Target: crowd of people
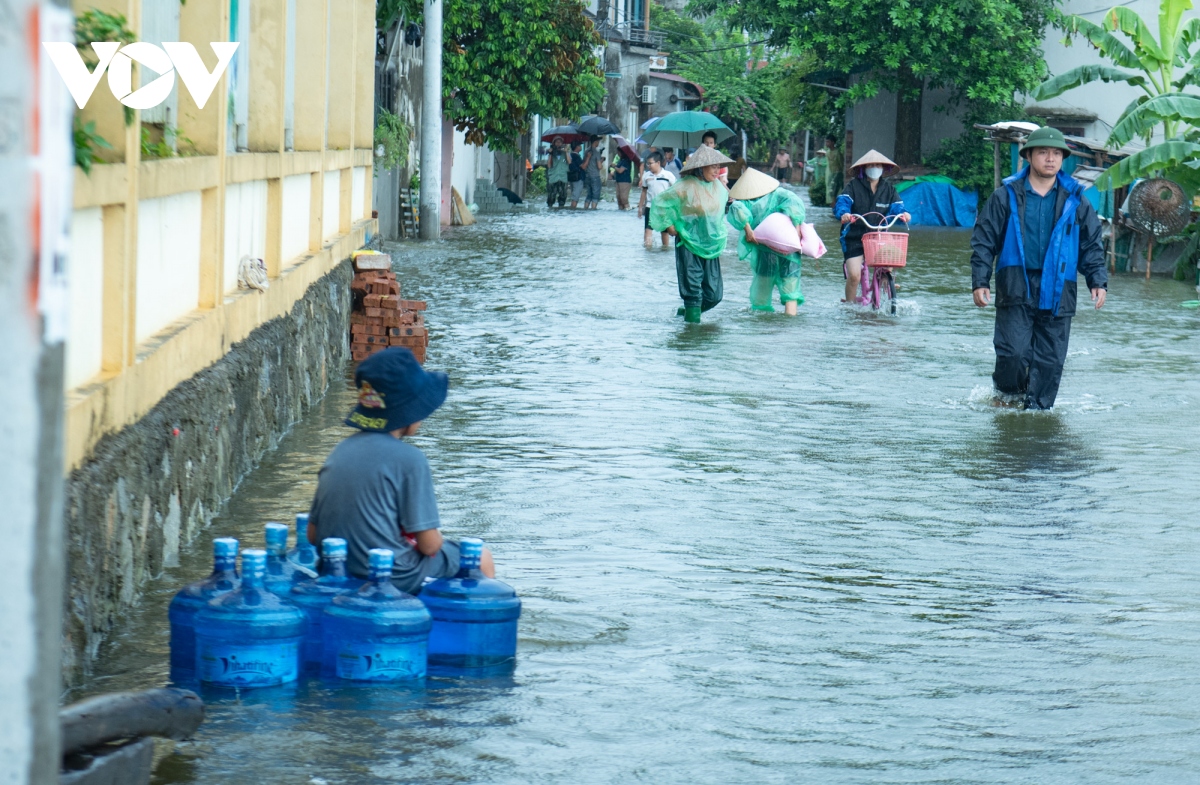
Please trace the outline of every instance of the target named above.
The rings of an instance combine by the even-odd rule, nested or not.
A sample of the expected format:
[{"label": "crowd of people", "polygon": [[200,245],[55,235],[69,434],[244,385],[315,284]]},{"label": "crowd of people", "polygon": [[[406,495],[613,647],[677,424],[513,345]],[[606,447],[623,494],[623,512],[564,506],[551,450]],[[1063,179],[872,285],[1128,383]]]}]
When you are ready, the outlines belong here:
[{"label": "crowd of people", "polygon": [[[1032,133],[1020,151],[1026,165],[997,189],[980,212],[972,237],[972,286],[975,305],[991,305],[991,278],[994,267],[997,280],[995,335],[996,366],[993,379],[999,391],[1021,397],[1025,408],[1046,409],[1053,407],[1062,373],[1076,300],[1077,274],[1082,272],[1096,309],[1105,303],[1107,284],[1099,222],[1080,185],[1060,170],[1070,150],[1059,130],[1044,128]],[[730,226],[738,232],[738,257],[751,268],[750,307],[771,312],[776,293],[787,315],[796,315],[804,299],[801,289],[801,253],[785,253],[760,241],[756,231],[770,215],[780,214],[799,231],[806,218],[806,206],[795,191],[782,186],[790,179],[791,157],[784,149],[772,159],[773,176],[745,166],[730,189],[728,166],[736,162],[716,149],[716,135],[710,132],[682,163],[672,149],[651,149],[640,165],[622,151],[610,171],[616,184],[618,210],[630,210],[629,195],[635,177],[641,191],[636,210],[643,219],[645,248],[652,249],[658,234],[663,249],[674,247],[679,296],[684,303],[678,312],[691,324],[722,301],[724,288],[720,262]],[[841,236],[846,303],[855,303],[865,267],[864,235],[869,229],[860,218],[871,213],[908,222],[912,219],[890,178],[900,170],[895,163],[873,149],[852,164],[840,194],[834,199],[830,187],[835,158],[832,138],[817,153],[813,183],[844,227]],[[571,187],[571,208],[575,208],[586,184],[585,209],[597,209],[605,157],[598,136],[582,156],[576,144],[567,152],[557,139],[550,155],[549,206],[564,206],[567,186]]]}]

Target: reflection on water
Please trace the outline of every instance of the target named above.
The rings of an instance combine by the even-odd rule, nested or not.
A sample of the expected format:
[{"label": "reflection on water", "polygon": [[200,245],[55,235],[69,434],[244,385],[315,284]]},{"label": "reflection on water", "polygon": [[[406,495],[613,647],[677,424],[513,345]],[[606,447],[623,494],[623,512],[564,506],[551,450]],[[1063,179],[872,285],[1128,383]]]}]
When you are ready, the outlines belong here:
[{"label": "reflection on water", "polygon": [[970,441],[962,452],[962,474],[977,480],[1006,478],[1025,479],[1041,476],[1053,478],[1083,477],[1095,471],[1098,454],[1087,435],[1078,431],[1084,424],[1073,424],[1060,413],[1010,409],[997,411],[992,418],[993,427],[989,433],[981,434]]},{"label": "reflection on water", "polygon": [[[1115,279],[1106,310],[1079,312],[1057,411],[1039,415],[991,406],[992,312],[970,306],[967,234],[960,231],[913,231],[897,316],[841,306],[841,264],[807,265],[799,318],[754,314],[748,308],[749,271],[731,255],[724,260],[726,301],[693,328],[679,320],[673,257],[640,248],[641,222],[603,209],[594,213],[509,215],[450,232],[442,244],[398,246],[393,255],[406,295],[430,300],[431,364],[451,373],[451,397],[414,440],[430,457],[447,536],[483,536],[524,603],[517,670],[500,680],[431,677],[424,689],[336,688],[311,680],[289,690],[226,696],[214,702],[196,740],[163,751],[159,783],[572,783],[1199,782],[1200,689],[1196,677],[1199,536],[1194,501],[1199,316],[1176,305],[1191,289],[1168,280]],[[179,568],[151,584],[82,693],[162,684],[166,677],[166,605],[175,587],[204,573],[209,536],[261,537],[262,524],[307,508],[323,458],[347,432],[341,421],[353,399],[344,383],[310,414],[248,480]],[[818,219],[826,244],[836,248],[836,225]]]}]

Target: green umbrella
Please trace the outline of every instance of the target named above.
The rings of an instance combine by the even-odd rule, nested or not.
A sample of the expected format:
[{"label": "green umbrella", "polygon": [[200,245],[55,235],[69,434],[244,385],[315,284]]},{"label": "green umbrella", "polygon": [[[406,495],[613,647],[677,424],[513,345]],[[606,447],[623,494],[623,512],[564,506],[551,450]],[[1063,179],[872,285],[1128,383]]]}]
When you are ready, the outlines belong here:
[{"label": "green umbrella", "polygon": [[647,143],[658,147],[693,148],[701,145],[703,136],[708,131],[714,131],[718,143],[734,136],[734,132],[716,117],[710,113],[701,111],[682,111],[668,114],[643,133],[641,138]]}]

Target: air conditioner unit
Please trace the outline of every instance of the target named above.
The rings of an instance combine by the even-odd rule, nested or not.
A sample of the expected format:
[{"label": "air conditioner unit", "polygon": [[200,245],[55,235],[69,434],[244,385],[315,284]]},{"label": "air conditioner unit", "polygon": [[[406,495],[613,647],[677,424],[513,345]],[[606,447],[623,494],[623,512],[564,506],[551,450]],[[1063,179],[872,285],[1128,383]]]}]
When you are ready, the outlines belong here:
[{"label": "air conditioner unit", "polygon": [[641,103],[646,104],[652,104],[656,103],[657,97],[657,86],[646,85],[642,87],[641,96]]}]

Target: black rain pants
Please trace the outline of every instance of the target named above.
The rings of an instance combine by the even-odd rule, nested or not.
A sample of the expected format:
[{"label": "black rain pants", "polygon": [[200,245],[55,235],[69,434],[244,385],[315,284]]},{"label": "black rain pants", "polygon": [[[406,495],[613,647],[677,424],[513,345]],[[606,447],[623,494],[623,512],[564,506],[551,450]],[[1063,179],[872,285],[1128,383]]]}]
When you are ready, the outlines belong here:
[{"label": "black rain pants", "polygon": [[705,259],[694,254],[682,243],[676,240],[675,251],[679,294],[686,307],[700,307],[702,311],[706,311],[717,305],[723,298],[723,283],[720,259]]},{"label": "black rain pants", "polygon": [[[996,308],[994,340],[996,362],[993,380],[997,389],[1006,394],[1024,394],[1026,409],[1049,409],[1053,407],[1057,394],[1067,353],[1072,316],[1054,316],[1052,311],[1040,310],[1030,304],[1017,304]],[[1037,294],[1035,285],[1032,300],[1036,304]]]}]

